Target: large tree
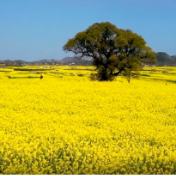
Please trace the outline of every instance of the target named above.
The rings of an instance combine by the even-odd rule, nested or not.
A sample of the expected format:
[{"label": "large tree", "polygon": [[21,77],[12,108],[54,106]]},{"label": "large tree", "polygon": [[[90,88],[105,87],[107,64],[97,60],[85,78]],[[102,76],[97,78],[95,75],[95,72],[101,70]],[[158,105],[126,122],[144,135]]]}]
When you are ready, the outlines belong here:
[{"label": "large tree", "polygon": [[93,59],[93,63],[96,67],[98,72],[98,79],[102,81],[105,80],[112,80],[116,76],[122,73],[128,75],[139,68],[144,61],[146,63],[155,61],[155,53],[150,47],[146,46],[146,41],[142,37],[135,33],[130,30],[125,30],[117,28],[116,26],[108,22],[104,22],[102,23],[96,23],[89,27],[89,28],[82,32],[77,33],[75,37],[69,40],[62,48],[66,51],[70,51],[80,57],[89,57]]}]

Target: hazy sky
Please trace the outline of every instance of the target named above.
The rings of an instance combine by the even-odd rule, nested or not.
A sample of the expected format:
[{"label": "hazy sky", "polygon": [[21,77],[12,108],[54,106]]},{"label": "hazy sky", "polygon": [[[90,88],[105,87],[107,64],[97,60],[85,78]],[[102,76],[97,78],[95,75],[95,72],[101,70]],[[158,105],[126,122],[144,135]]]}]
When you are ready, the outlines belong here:
[{"label": "hazy sky", "polygon": [[68,56],[72,56],[72,53],[65,53],[62,48],[69,38],[73,38],[75,34],[86,29],[94,23],[97,22],[106,22],[108,21],[114,24],[119,28],[126,29],[130,29],[134,32],[142,36],[146,41],[148,46],[152,47],[153,50],[157,52],[166,52],[170,55],[176,55],[176,0],[0,0],[0,60],[9,59],[15,60],[18,59],[26,60],[55,59],[61,59]]}]

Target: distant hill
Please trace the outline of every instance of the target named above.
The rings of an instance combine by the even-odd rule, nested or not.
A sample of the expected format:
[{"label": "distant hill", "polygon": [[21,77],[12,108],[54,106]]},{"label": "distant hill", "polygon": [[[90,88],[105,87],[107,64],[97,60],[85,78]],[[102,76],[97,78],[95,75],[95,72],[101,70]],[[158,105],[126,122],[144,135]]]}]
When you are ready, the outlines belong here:
[{"label": "distant hill", "polygon": [[[28,62],[23,60],[0,60],[1,65],[2,64],[11,65],[23,66],[24,65],[42,65],[46,64],[50,65],[59,64],[65,64],[69,65],[73,64],[80,65],[92,65],[92,60],[88,59],[83,59],[76,57],[66,57],[60,60],[56,59],[45,59],[36,61],[32,61]],[[156,55],[157,65],[162,66],[164,65],[173,66],[171,65],[176,66],[176,55],[170,56],[167,53],[163,52],[157,52]]]},{"label": "distant hill", "polygon": [[[160,52],[156,53],[156,55],[157,65],[161,66],[166,65],[170,66],[175,65],[176,67],[176,55],[170,56],[166,53],[164,52]],[[90,64],[91,66],[92,62],[93,61],[87,60],[87,61],[83,59],[80,59],[76,57],[66,57],[64,58],[60,60],[59,59],[59,63],[66,63],[66,64],[70,63],[74,63],[84,65]]]},{"label": "distant hill", "polygon": [[156,54],[157,64],[158,65],[162,65],[160,66],[165,65],[171,65],[169,66],[173,65],[176,65],[176,56],[169,56],[167,53],[163,52],[159,52]]},{"label": "distant hill", "polygon": [[66,57],[58,61],[61,63],[75,62],[79,62],[81,60],[77,57]]},{"label": "distant hill", "polygon": [[172,57],[172,58],[176,59],[176,55],[174,55],[170,57]]},{"label": "distant hill", "polygon": [[92,65],[92,60],[88,60],[76,57],[66,57],[60,60],[58,60],[58,63],[63,64],[73,64],[73,63],[77,65]]}]

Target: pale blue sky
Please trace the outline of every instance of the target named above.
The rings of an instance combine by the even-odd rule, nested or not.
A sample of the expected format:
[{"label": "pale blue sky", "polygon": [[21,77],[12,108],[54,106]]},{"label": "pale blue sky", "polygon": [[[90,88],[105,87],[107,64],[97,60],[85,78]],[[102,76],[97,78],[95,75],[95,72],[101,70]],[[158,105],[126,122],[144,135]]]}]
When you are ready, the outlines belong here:
[{"label": "pale blue sky", "polygon": [[130,29],[144,38],[149,46],[156,52],[166,52],[170,55],[176,55],[176,0],[0,0],[0,60],[10,59],[13,60],[20,59],[30,61],[44,59],[61,59],[68,56],[74,55],[70,53],[65,53],[62,49],[63,45],[67,42],[69,38],[73,38],[76,33],[84,30],[96,22],[106,22],[108,21],[114,24],[119,28],[126,29]]}]

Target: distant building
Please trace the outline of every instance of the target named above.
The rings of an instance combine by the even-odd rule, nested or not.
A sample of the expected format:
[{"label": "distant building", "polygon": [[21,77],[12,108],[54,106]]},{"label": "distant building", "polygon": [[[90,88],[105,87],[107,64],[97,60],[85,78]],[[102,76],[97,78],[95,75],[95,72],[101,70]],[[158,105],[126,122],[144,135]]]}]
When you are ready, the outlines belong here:
[{"label": "distant building", "polygon": [[76,63],[72,62],[73,63],[69,63],[69,65],[76,65]]},{"label": "distant building", "polygon": [[4,64],[0,64],[0,68],[6,68],[6,65]]}]

